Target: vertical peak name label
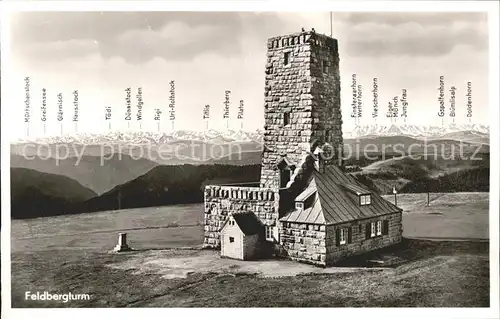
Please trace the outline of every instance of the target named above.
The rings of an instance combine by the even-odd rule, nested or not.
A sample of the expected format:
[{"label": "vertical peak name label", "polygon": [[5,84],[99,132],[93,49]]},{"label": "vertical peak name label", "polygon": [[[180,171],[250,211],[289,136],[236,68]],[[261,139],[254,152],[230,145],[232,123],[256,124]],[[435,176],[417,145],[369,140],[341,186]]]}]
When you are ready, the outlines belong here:
[{"label": "vertical peak name label", "polygon": [[452,122],[455,123],[456,109],[456,90],[457,90],[455,86],[451,86],[449,91],[450,95],[450,100],[449,98],[450,106],[449,113],[449,117],[452,118]]},{"label": "vertical peak name label", "polygon": [[104,111],[105,117],[105,121],[108,122],[108,130],[111,130],[111,119],[112,113],[111,106],[105,106]]},{"label": "vertical peak name label", "polygon": [[393,117],[394,113],[392,101],[389,101],[388,104],[388,110],[386,114],[386,117],[390,119],[390,123],[393,123]]},{"label": "vertical peak name label", "polygon": [[226,128],[229,128],[230,107],[230,99],[231,91],[229,90],[225,90],[225,98],[223,103],[224,107],[223,114],[223,119],[227,120],[226,121]]},{"label": "vertical peak name label", "polygon": [[373,107],[372,118],[374,118],[376,122],[376,120],[378,116],[379,109],[378,100],[378,95],[379,91],[378,84],[378,78],[374,77],[373,80],[373,87],[372,91],[373,95]]},{"label": "vertical peak name label", "polygon": [[169,93],[170,91],[169,100],[169,120],[171,121],[172,127],[172,131],[176,130],[175,129],[175,82],[176,81],[172,80],[169,82],[170,88]]},{"label": "vertical peak name label", "polygon": [[466,105],[467,112],[466,116],[469,120],[469,123],[471,123],[472,117],[472,82],[468,81],[470,82],[467,82],[467,91],[466,96],[467,100]]},{"label": "vertical peak name label", "polygon": [[352,81],[351,85],[352,91],[352,105],[351,103],[352,109],[351,116],[354,120],[355,126],[359,125],[358,120],[358,101],[357,84],[357,80],[356,75],[354,72],[352,75]]},{"label": "vertical peak name label", "polygon": [[62,93],[58,93],[57,98],[57,104],[58,108],[57,115],[57,119],[60,123],[60,134],[63,135],[63,122],[64,118],[63,101],[63,95]]},{"label": "vertical peak name label", "polygon": [[30,102],[31,97],[30,90],[30,78],[25,76],[24,81],[24,89],[25,93],[24,108],[24,121],[26,124],[26,136],[29,136],[30,133],[29,128],[30,130],[31,110]]},{"label": "vertical peak name label", "polygon": [[42,88],[41,93],[40,115],[40,119],[43,124],[43,134],[46,135],[46,131],[47,111],[47,92],[46,88]]},{"label": "vertical peak name label", "polygon": [[357,115],[358,125],[362,124],[360,122],[362,117],[363,101],[363,89],[361,84],[358,84],[357,89]]},{"label": "vertical peak name label", "polygon": [[439,84],[438,91],[439,92],[438,97],[438,103],[439,107],[438,116],[441,117],[442,126],[444,124],[445,108],[445,89],[444,76],[440,76],[439,80]]},{"label": "vertical peak name label", "polygon": [[405,125],[406,124],[408,115],[408,104],[407,89],[402,88],[400,103],[401,105],[401,116],[404,120]]},{"label": "vertical peak name label", "polygon": [[393,99],[393,105],[392,112],[393,112],[392,116],[393,118],[396,123],[399,116],[399,98],[398,96],[394,96]]},{"label": "vertical peak name label", "polygon": [[136,98],[137,100],[137,111],[136,118],[139,123],[139,129],[142,130],[143,109],[144,102],[143,101],[143,92],[142,87],[138,87],[137,90]]},{"label": "vertical peak name label", "polygon": [[159,133],[160,131],[160,127],[162,111],[160,108],[155,108],[154,111],[154,121],[158,122],[157,123],[157,129]]},{"label": "vertical peak name label", "polygon": [[240,104],[239,104],[237,117],[240,121],[241,119],[240,128],[243,129],[243,125],[244,111],[244,100],[240,100]]},{"label": "vertical peak name label", "polygon": [[78,132],[79,111],[79,94],[78,90],[74,90],[73,93],[73,111],[74,109],[73,115],[73,119],[72,119],[75,124],[75,132]]},{"label": "vertical peak name label", "polygon": [[126,108],[125,115],[125,119],[127,122],[127,127],[130,128],[130,123],[132,116],[131,94],[131,88],[129,87],[128,86],[125,90],[125,104]]},{"label": "vertical peak name label", "polygon": [[204,106],[203,111],[203,120],[205,120],[205,128],[208,130],[209,127],[208,127],[210,115],[210,104],[209,106],[208,104]]}]

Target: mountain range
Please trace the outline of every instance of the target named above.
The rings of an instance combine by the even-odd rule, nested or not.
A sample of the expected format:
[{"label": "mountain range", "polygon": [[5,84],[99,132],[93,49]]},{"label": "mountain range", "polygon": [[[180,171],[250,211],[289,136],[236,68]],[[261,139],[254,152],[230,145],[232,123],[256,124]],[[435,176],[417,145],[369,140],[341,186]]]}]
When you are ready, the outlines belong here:
[{"label": "mountain range", "polygon": [[[146,144],[153,145],[159,145],[182,141],[195,141],[213,144],[241,143],[250,142],[261,144],[263,140],[264,131],[258,130],[252,132],[239,130],[240,131],[230,130],[225,131],[209,130],[202,131],[186,130],[180,130],[171,132],[148,132],[144,131],[128,132],[113,131],[106,133],[81,133],[47,137],[39,137],[19,139],[11,143],[15,145],[28,143],[47,144],[71,144],[94,145],[111,144],[142,145]],[[405,136],[417,138],[450,138],[450,136],[478,139],[481,143],[489,139],[489,126],[480,124],[457,124],[453,123],[445,126],[433,126],[402,124],[381,125],[377,124],[357,126],[352,130],[343,130],[344,138],[352,138],[380,136]]]},{"label": "mountain range", "polygon": [[367,136],[406,136],[418,138],[433,138],[435,139],[445,137],[451,134],[455,134],[461,132],[483,137],[489,137],[489,126],[480,124],[461,124],[451,123],[451,124],[440,126],[424,125],[402,124],[379,125],[381,124],[363,125],[358,125],[351,131],[344,132],[344,137],[349,138],[357,138]]},{"label": "mountain range", "polygon": [[66,176],[78,182],[84,187],[90,189],[100,195],[116,186],[124,183],[146,173],[158,165],[157,163],[144,158],[134,159],[126,154],[114,154],[103,161],[101,157],[87,155],[79,157],[73,157],[62,159],[33,157],[29,159],[20,155],[12,154],[10,158],[12,168],[21,168],[33,170],[40,172]]},{"label": "mountain range", "polygon": [[[263,140],[263,131],[248,132],[207,130],[202,132],[180,131],[169,133],[137,132],[112,132],[105,134],[78,134],[17,141],[11,144],[11,171],[12,213],[14,218],[26,218],[78,212],[185,203],[202,200],[202,186],[208,183],[252,182],[259,179]],[[385,125],[358,126],[353,132],[344,132],[344,144],[347,150],[377,150],[358,156],[352,156],[345,161],[349,170],[368,186],[382,193],[390,192],[394,185],[410,192],[424,191],[431,182],[438,191],[483,191],[488,189],[489,163],[489,127],[480,125],[453,125],[445,127],[402,125]],[[407,155],[433,154],[438,151],[438,158],[414,158]],[[450,158],[450,154],[459,150],[468,158]],[[471,158],[472,154],[480,160]],[[403,159],[394,159],[399,155]]]}]

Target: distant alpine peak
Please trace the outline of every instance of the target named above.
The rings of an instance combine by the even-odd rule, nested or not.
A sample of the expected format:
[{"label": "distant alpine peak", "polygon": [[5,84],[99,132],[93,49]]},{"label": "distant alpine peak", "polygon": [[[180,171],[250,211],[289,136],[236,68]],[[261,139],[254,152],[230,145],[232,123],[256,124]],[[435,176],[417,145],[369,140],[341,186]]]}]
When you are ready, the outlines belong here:
[{"label": "distant alpine peak", "polygon": [[463,124],[451,123],[448,125],[441,126],[404,124],[396,124],[392,124],[382,125],[381,124],[361,125],[356,126],[351,130],[344,130],[343,135],[347,138],[357,138],[365,136],[394,136],[398,135],[414,137],[428,137],[439,138],[451,133],[463,132],[476,133],[482,135],[489,135],[489,126],[481,124]]},{"label": "distant alpine peak", "polygon": [[[212,129],[208,129],[203,131],[185,130],[178,130],[170,132],[126,131],[112,131],[104,133],[76,133],[59,136],[40,137],[19,139],[11,143],[16,144],[32,142],[43,144],[59,144],[63,143],[74,144],[96,145],[109,143],[138,144],[161,144],[179,140],[198,141],[208,143],[219,144],[235,142],[250,142],[263,143],[264,130],[258,130],[254,131],[232,130],[221,131]],[[357,138],[365,136],[395,136],[400,135],[414,137],[429,137],[438,138],[445,137],[453,133],[462,132],[462,134],[477,135],[489,135],[489,126],[480,124],[457,124],[453,123],[446,126],[428,126],[405,124],[401,125],[397,124],[381,125],[377,124],[356,126],[351,130],[344,130],[343,134],[344,138]]]},{"label": "distant alpine peak", "polygon": [[110,143],[145,144],[160,144],[178,140],[186,140],[201,141],[209,143],[249,142],[262,142],[263,136],[263,132],[259,130],[255,131],[231,130],[221,131],[210,129],[205,131],[183,130],[177,130],[169,132],[131,131],[112,131],[104,133],[72,133],[63,135],[43,137],[24,138],[14,141],[13,144],[33,142],[42,144],[51,144],[68,143],[92,145]]}]

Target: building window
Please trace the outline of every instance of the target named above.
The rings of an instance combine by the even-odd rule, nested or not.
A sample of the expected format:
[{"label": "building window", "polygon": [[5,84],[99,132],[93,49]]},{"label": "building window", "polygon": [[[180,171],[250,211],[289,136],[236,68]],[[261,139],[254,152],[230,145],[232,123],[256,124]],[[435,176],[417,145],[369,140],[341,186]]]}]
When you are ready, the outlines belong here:
[{"label": "building window", "polygon": [[283,113],[284,117],[284,126],[288,126],[286,125],[290,124],[290,112],[285,112]]},{"label": "building window", "polygon": [[376,235],[378,236],[382,235],[382,221],[377,221],[376,226]]},{"label": "building window", "polygon": [[295,205],[296,209],[302,210],[303,208],[304,210],[304,203],[302,202],[296,202]]},{"label": "building window", "polygon": [[325,133],[325,142],[330,142],[330,130],[326,130]]},{"label": "building window", "polygon": [[292,52],[285,52],[284,55],[284,65],[288,65],[290,62],[290,53]]},{"label": "building window", "polygon": [[372,238],[374,237],[388,234],[388,223],[387,221],[381,222],[383,221],[379,221],[375,222],[372,222],[367,224],[366,234],[366,238]]},{"label": "building window", "polygon": [[266,226],[266,240],[271,240],[271,242],[274,238],[273,234],[274,228],[275,227],[270,226]]},{"label": "building window", "polygon": [[324,62],[323,60],[322,65],[323,73],[328,73],[328,66],[325,60]]},{"label": "building window", "polygon": [[362,206],[371,204],[371,195],[369,194],[365,195],[360,195],[360,205],[362,205]]},{"label": "building window", "polygon": [[341,245],[345,245],[351,243],[352,243],[352,228],[350,227],[346,228],[336,229],[336,242],[337,246]]},{"label": "building window", "polygon": [[343,245],[347,243],[347,228],[344,228],[340,230],[340,234],[339,243],[341,245]]},{"label": "building window", "polygon": [[388,235],[389,233],[389,220],[384,220],[383,223],[383,227],[382,234],[384,235]]},{"label": "building window", "polygon": [[229,242],[232,243],[234,242],[234,237],[229,237]]}]

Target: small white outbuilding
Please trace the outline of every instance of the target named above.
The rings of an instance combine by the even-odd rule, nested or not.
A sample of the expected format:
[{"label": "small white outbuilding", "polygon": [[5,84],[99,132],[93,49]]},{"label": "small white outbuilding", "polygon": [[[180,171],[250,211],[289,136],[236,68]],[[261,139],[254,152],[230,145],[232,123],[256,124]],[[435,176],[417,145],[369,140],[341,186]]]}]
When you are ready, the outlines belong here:
[{"label": "small white outbuilding", "polygon": [[257,259],[260,249],[260,240],[264,233],[264,227],[255,215],[251,212],[246,212],[229,215],[222,227],[221,232],[221,256],[235,259],[246,260]]}]

